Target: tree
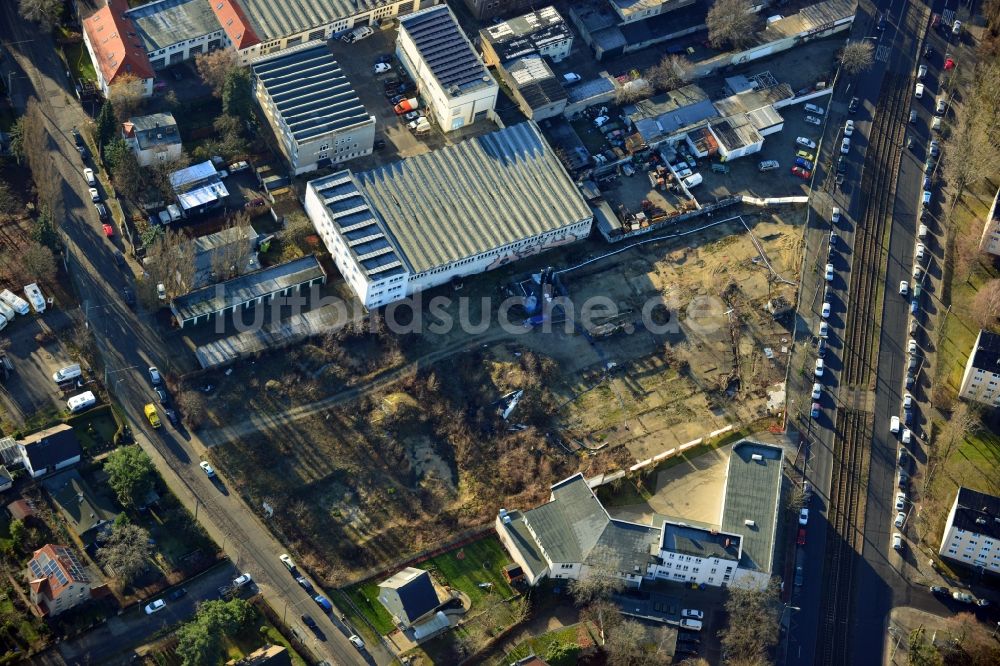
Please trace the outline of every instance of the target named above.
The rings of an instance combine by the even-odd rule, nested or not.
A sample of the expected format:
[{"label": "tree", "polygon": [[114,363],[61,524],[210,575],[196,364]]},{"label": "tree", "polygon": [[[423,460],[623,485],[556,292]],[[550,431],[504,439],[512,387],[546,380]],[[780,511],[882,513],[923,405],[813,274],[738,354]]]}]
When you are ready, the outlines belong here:
[{"label": "tree", "polygon": [[683,84],[690,71],[690,62],[676,54],[664,56],[657,64],[647,69],[643,76],[653,89],[660,92],[676,89]]},{"label": "tree", "polygon": [[558,640],[554,640],[547,648],[544,657],[546,662],[554,666],[559,666],[563,664],[570,664],[575,663],[576,656],[580,651],[580,646],[568,644]]},{"label": "tree", "polygon": [[735,50],[742,49],[755,41],[755,34],[758,18],[752,9],[752,4],[747,0],[716,0],[708,12],[706,23],[709,33],[709,42],[715,48],[721,48],[728,45]]},{"label": "tree", "polygon": [[103,104],[95,122],[95,140],[102,155],[105,147],[118,133],[118,122],[115,113],[115,107],[110,99]]},{"label": "tree", "polygon": [[6,181],[0,181],[0,213],[7,215],[14,215],[18,213],[23,209],[23,205],[18,195],[14,192]]},{"label": "tree", "polygon": [[33,240],[22,250],[21,258],[25,271],[36,279],[43,282],[54,282],[57,272],[56,261],[52,251],[47,247]]},{"label": "tree", "polygon": [[221,98],[229,73],[239,67],[235,51],[228,49],[220,49],[196,56],[195,61],[196,69],[203,80],[212,88],[212,92],[215,97]]},{"label": "tree", "polygon": [[976,294],[972,302],[972,315],[976,322],[981,328],[994,330],[1000,320],[1000,279],[994,279],[983,285]]},{"label": "tree", "polygon": [[922,625],[910,633],[908,643],[908,664],[911,666],[939,666],[942,662],[941,656],[927,639],[925,633],[924,627]]},{"label": "tree", "polygon": [[176,651],[185,666],[196,666],[209,663],[219,663],[223,654],[223,638],[238,633],[255,617],[253,609],[245,600],[236,598],[229,601],[214,600],[205,602],[200,605],[194,619],[181,627],[177,633],[178,643]]},{"label": "tree", "polygon": [[870,68],[874,62],[874,47],[870,40],[862,40],[850,42],[844,46],[840,53],[840,63],[845,72],[851,75],[857,74]]},{"label": "tree", "polygon": [[26,543],[27,529],[23,521],[19,519],[13,519],[9,526],[9,532],[14,545],[20,550],[25,550]]},{"label": "tree", "polygon": [[137,157],[120,136],[116,136],[108,145],[105,150],[105,163],[115,184],[116,189],[128,199],[135,200],[139,195],[143,186],[140,167]]},{"label": "tree", "polygon": [[578,605],[584,605],[595,601],[609,598],[612,594],[624,589],[625,583],[620,573],[620,558],[614,550],[606,546],[596,546],[587,557],[579,579],[573,580],[569,583],[569,589]]},{"label": "tree", "polygon": [[119,526],[114,526],[104,544],[97,550],[97,558],[103,566],[111,570],[115,576],[124,584],[129,584],[141,573],[145,570],[152,550],[149,540],[149,533],[144,529],[132,523]]},{"label": "tree", "polygon": [[35,97],[30,97],[19,127],[19,148],[24,160],[31,172],[40,205],[47,209],[53,220],[63,219],[62,179],[51,177],[53,170],[52,154],[49,149],[49,135],[46,126],[47,120],[41,105]]},{"label": "tree", "polygon": [[37,243],[43,245],[51,250],[58,249],[59,243],[58,235],[50,213],[48,208],[43,205],[39,211],[37,216],[33,223],[30,234],[32,240]]},{"label": "tree", "polygon": [[34,22],[39,23],[41,27],[47,30],[51,30],[58,21],[62,11],[62,0],[19,0],[19,12],[22,18]]},{"label": "tree", "polygon": [[246,121],[251,117],[254,101],[249,73],[246,68],[237,68],[227,72],[222,94],[222,106],[224,114],[234,116]]},{"label": "tree", "polygon": [[619,105],[631,104],[643,99],[648,98],[652,93],[652,89],[648,82],[642,79],[630,81],[615,90],[615,103]]},{"label": "tree", "polygon": [[137,445],[132,445],[119,448],[109,455],[104,464],[104,469],[108,475],[108,484],[114,490],[119,501],[124,507],[135,508],[141,506],[150,492],[155,486],[156,481],[155,468],[149,456]]},{"label": "tree", "polygon": [[187,426],[193,430],[199,428],[204,421],[207,413],[206,402],[203,395],[198,390],[182,390],[176,396],[176,401],[180,412]]},{"label": "tree", "polygon": [[720,632],[723,651],[733,663],[740,659],[747,663],[768,663],[768,652],[777,644],[779,636],[779,582],[773,578],[769,585],[763,590],[734,587],[728,589],[728,598],[725,605],[729,617],[727,626]]},{"label": "tree", "polygon": [[255,250],[256,242],[256,234],[251,232],[249,212],[242,210],[228,219],[222,230],[230,234],[230,239],[228,243],[213,250],[210,259],[211,270],[214,274],[213,280],[218,281],[230,279],[246,272],[250,259]]},{"label": "tree", "polygon": [[193,243],[181,232],[169,229],[147,247],[146,262],[147,271],[154,284],[164,284],[168,300],[188,293],[195,287],[196,279],[195,249]]},{"label": "tree", "polygon": [[[124,122],[131,117],[143,106],[145,98],[145,86],[142,80],[131,74],[127,73],[115,78],[117,80],[108,88],[108,101],[112,103],[118,123]],[[115,133],[117,134],[117,124]]]}]

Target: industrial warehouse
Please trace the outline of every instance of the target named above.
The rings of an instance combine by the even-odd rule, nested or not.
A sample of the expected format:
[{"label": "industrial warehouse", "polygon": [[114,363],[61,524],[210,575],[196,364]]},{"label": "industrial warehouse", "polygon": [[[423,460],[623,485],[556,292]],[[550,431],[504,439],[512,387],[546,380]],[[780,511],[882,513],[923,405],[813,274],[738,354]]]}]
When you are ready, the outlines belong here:
[{"label": "industrial warehouse", "polygon": [[526,122],[423,155],[387,164],[367,172],[342,171],[307,183],[305,209],[341,273],[366,308],[378,307],[459,277],[483,272],[555,247],[586,238],[591,230],[592,212],[534,123]]}]

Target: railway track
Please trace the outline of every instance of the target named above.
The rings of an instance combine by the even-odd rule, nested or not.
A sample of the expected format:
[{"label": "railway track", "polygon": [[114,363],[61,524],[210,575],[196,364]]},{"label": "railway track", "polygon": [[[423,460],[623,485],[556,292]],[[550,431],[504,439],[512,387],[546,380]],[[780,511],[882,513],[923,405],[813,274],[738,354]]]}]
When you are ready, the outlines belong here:
[{"label": "railway track", "polygon": [[825,556],[825,574],[816,663],[827,666],[850,663],[850,639],[854,565],[862,551],[873,420],[874,389],[878,351],[876,322],[880,321],[887,231],[890,227],[896,180],[902,154],[910,87],[909,76],[889,72],[886,77],[875,112],[860,187],[864,209],[857,222],[849,293],[847,319],[833,456],[834,461],[828,517],[832,528]]}]

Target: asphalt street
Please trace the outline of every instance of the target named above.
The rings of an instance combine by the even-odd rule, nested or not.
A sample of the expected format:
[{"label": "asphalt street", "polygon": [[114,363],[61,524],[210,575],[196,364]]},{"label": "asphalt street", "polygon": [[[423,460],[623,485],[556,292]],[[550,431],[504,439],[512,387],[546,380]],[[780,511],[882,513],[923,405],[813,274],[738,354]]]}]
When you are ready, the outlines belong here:
[{"label": "asphalt street", "polygon": [[[914,148],[898,147],[904,153],[898,173],[888,245],[883,248],[883,258],[887,257],[882,320],[875,322],[879,344],[873,435],[864,529],[864,551],[856,561],[853,580],[854,600],[851,618],[852,664],[881,663],[890,609],[895,605],[910,605],[945,616],[953,610],[928,593],[925,585],[913,585],[908,581],[917,553],[908,548],[897,554],[890,545],[895,511],[897,437],[889,432],[890,416],[900,415],[907,355],[909,300],[899,295],[900,280],[912,281],[915,239],[920,208],[925,155],[946,42],[943,33],[935,31],[927,37],[935,53],[926,61],[920,57],[923,36],[932,11],[941,12],[941,0],[936,7],[896,0],[860,5],[850,39],[872,39],[877,62],[865,75],[839,81],[827,114],[827,130],[814,184],[811,230],[807,236],[807,255],[814,258],[803,273],[803,323],[814,337],[820,318],[829,232],[835,228],[840,242],[831,260],[835,267],[830,338],[821,414],[817,419],[808,418],[803,433],[807,442],[807,476],[816,491],[812,500],[804,585],[792,592],[786,663],[807,664],[815,663],[828,524],[825,519],[830,490],[836,409],[841,402],[839,375],[842,366],[844,329],[850,304],[847,292],[851,270],[879,270],[880,266],[857,266],[852,260],[855,226],[867,202],[861,200],[858,182],[863,176],[864,152],[848,154],[848,175],[842,188],[833,187],[831,167],[838,153],[844,119],[853,118],[857,127],[851,145],[866,148],[872,119],[886,73],[914,76],[918,64],[928,64],[925,98],[913,101],[919,117],[906,131],[914,140]],[[810,402],[811,377],[799,378],[790,392],[801,414]],[[915,443],[910,447],[920,463],[926,462],[921,419],[918,408],[914,427]],[[926,266],[931,276],[940,277],[942,248],[932,240],[927,243],[931,256]],[[918,323],[937,305],[928,293],[921,298]],[[923,401],[929,388],[926,378],[919,374],[914,399]],[[833,205],[843,210],[842,222],[834,228],[829,218]],[[856,115],[848,115],[847,104],[853,96],[862,102]],[[921,328],[915,336],[923,354],[926,341]],[[885,30],[876,30],[876,17],[885,13]],[[939,230],[930,220],[931,234]],[[815,359],[815,348],[805,365]]]},{"label": "asphalt street", "polygon": [[[368,646],[373,652],[360,653],[347,640],[350,631],[333,616],[326,616],[306,592],[300,588],[277,558],[285,549],[277,542],[255,512],[225,486],[225,470],[219,470],[221,483],[213,483],[198,466],[205,448],[194,434],[165,426],[154,432],[141,414],[143,405],[151,400],[152,393],[146,369],[152,365],[167,369],[170,360],[161,356],[158,337],[149,312],[132,312],[121,299],[121,287],[132,284],[133,275],[116,267],[113,255],[118,238],[106,239],[87,193],[82,164],[69,132],[75,126],[83,128],[90,122],[70,90],[64,67],[55,52],[51,37],[17,16],[17,3],[3,2],[0,11],[0,30],[4,47],[12,57],[3,67],[12,82],[12,101],[21,110],[32,94],[40,100],[52,140],[52,169],[49,177],[61,179],[66,211],[60,226],[68,257],[68,271],[104,363],[108,387],[116,395],[140,445],[150,454],[169,487],[199,520],[241,571],[249,571],[276,612],[286,617],[319,658],[337,664],[360,663],[391,663],[393,657],[380,645]],[[305,612],[317,619],[324,641],[318,638],[297,619]]]}]

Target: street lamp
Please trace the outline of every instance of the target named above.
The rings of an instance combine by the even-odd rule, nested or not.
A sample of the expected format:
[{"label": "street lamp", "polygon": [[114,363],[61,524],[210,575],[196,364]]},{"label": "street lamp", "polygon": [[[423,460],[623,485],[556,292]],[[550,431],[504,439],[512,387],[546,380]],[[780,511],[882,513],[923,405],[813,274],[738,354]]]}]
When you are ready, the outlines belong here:
[{"label": "street lamp", "polygon": [[[789,619],[788,626],[785,632],[785,638],[784,653],[782,661],[783,665],[787,665],[787,659],[789,643],[789,639],[791,631],[791,614],[789,614]],[[801,611],[800,607],[793,606],[789,603],[785,603],[780,617],[779,618],[779,625],[783,618],[786,610],[795,611]]]}]

